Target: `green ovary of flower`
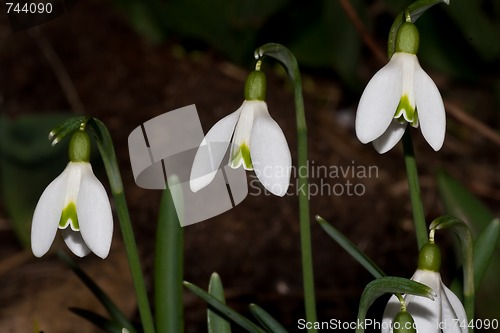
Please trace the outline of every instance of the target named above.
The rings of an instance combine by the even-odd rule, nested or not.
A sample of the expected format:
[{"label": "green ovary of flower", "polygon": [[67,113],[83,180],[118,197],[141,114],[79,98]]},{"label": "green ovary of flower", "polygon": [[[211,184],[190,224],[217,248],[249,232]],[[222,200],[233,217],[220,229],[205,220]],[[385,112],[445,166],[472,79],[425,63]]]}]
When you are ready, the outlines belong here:
[{"label": "green ovary of flower", "polygon": [[414,127],[418,127],[418,123],[419,124],[417,111],[412,106],[409,99],[407,95],[403,95],[401,98],[395,113],[394,118],[398,120],[400,123],[404,123],[405,121],[409,123]]},{"label": "green ovary of flower", "polygon": [[77,216],[76,207],[75,203],[71,202],[63,209],[59,223],[59,229],[66,229],[70,224],[73,231],[78,231],[80,230]]},{"label": "green ovary of flower", "polygon": [[243,165],[246,170],[253,170],[253,166],[250,154],[250,150],[247,144],[241,144],[237,151],[234,152],[232,158],[231,167],[236,168],[240,166],[241,165],[240,161],[243,161]]}]

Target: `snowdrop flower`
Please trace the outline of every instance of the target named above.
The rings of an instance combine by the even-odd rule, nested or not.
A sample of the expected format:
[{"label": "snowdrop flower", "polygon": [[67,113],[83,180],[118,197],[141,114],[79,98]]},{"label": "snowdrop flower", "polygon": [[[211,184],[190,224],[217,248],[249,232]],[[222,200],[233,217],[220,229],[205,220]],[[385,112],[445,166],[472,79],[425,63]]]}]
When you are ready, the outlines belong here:
[{"label": "snowdrop flower", "polygon": [[90,140],[85,131],[79,130],[72,136],[69,146],[69,156],[70,161],[62,173],[48,185],[42,194],[35,209],[32,222],[31,237],[32,251],[36,257],[41,257],[48,251],[55,237],[57,229],[61,229],[64,241],[74,254],[81,257],[85,256],[91,251],[101,258],[106,258],[109,252],[113,233],[113,221],[110,203],[104,187],[94,175],[89,161],[90,155]]},{"label": "snowdrop flower", "polygon": [[265,100],[266,83],[264,73],[255,70],[248,76],[245,86],[245,100],[239,109],[219,121],[212,127],[203,140],[194,159],[190,179],[190,187],[193,192],[199,191],[212,182],[227,152],[230,144],[228,164],[233,168],[243,167],[247,170],[254,170],[258,179],[268,191],[278,196],[284,196],[287,192],[290,180],[291,164],[291,156],[286,139],[279,125],[270,117]]},{"label": "snowdrop flower", "polygon": [[[413,295],[405,295],[404,297],[407,308],[406,310],[413,318],[416,326],[417,332],[430,333],[440,333],[441,329],[445,333],[467,333],[467,325],[462,325],[468,321],[466,315],[463,305],[455,294],[443,284],[439,271],[441,261],[439,249],[433,242],[429,242],[422,247],[419,256],[418,268],[414,274],[412,280],[419,282],[431,288],[435,295],[434,300]],[[396,296],[392,296],[387,305],[383,317],[382,328],[382,333],[391,333],[393,332],[390,324],[400,310],[401,304]]]},{"label": "snowdrop flower", "polygon": [[432,79],[422,69],[416,56],[419,41],[418,32],[414,24],[405,21],[398,31],[396,39],[395,52],[388,64],[377,72],[367,85],[361,97],[357,111],[355,125],[357,137],[363,143],[373,142],[375,149],[382,154],[393,148],[404,134],[408,123],[415,127],[420,126],[424,138],[436,152],[442,147],[444,141],[446,124],[444,104],[438,89]]}]

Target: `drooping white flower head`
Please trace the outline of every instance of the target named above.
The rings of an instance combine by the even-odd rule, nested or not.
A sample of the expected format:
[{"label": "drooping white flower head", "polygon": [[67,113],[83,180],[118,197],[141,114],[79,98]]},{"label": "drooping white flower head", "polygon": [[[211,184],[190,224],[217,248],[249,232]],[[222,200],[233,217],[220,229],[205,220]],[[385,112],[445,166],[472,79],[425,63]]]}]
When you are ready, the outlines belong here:
[{"label": "drooping white flower head", "polygon": [[246,83],[245,100],[239,109],[217,122],[209,131],[203,140],[194,159],[190,179],[190,187],[193,192],[199,191],[212,182],[231,144],[228,164],[233,168],[243,167],[247,170],[254,170],[259,180],[265,188],[275,195],[284,197],[289,187],[291,168],[291,156],[286,139],[279,125],[270,117],[265,100],[265,75],[259,71],[254,71],[249,76]]},{"label": "drooping white flower head", "polygon": [[[461,324],[467,323],[467,317],[463,305],[455,294],[448,288],[443,283],[439,272],[440,258],[439,250],[434,243],[427,243],[422,249],[419,256],[419,266],[411,279],[422,284],[426,285],[432,289],[435,295],[434,300],[423,297],[412,295],[405,295],[404,298],[408,312],[413,318],[416,326],[417,332],[432,333],[440,333],[441,331],[445,333],[467,333],[467,325],[461,328]],[[383,314],[382,333],[392,333],[392,326],[390,324],[401,309],[401,304],[396,296],[392,296],[389,301]]]},{"label": "drooping white flower head", "polygon": [[387,64],[375,74],[366,87],[361,97],[356,114],[355,128],[358,139],[363,143],[373,142],[375,149],[382,154],[393,148],[402,137],[408,123],[415,127],[420,126],[422,134],[431,147],[437,152],[442,146],[444,141],[446,122],[444,104],[438,89],[433,81],[425,71],[421,68],[416,55],[418,48],[418,31],[412,23],[404,22],[399,30],[396,39],[396,51]]},{"label": "drooping white flower head", "polygon": [[74,254],[81,257],[85,256],[92,251],[101,258],[106,258],[109,252],[113,233],[113,221],[110,203],[106,192],[103,186],[93,173],[91,165],[88,161],[90,156],[90,142],[87,134],[83,131],[77,131],[70,140],[70,161],[62,173],[48,185],[42,194],[35,209],[32,222],[31,237],[32,250],[35,256],[42,257],[50,248],[58,229],[61,229],[64,241]]}]

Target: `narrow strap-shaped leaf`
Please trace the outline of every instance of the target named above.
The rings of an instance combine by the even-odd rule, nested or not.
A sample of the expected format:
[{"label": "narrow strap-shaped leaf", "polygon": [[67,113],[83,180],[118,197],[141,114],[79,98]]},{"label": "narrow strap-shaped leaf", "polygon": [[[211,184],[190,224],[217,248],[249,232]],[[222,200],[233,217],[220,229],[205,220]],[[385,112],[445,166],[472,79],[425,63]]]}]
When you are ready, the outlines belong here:
[{"label": "narrow strap-shaped leaf", "polygon": [[87,320],[96,326],[109,333],[122,333],[123,327],[115,321],[112,321],[94,312],[88,310],[77,308],[70,308],[69,310],[75,314]]},{"label": "narrow strap-shaped leaf", "polygon": [[472,193],[455,179],[444,171],[442,171],[437,174],[438,189],[447,213],[459,218],[468,224],[475,236],[488,225],[495,217],[491,211]]},{"label": "narrow strap-shaped leaf", "polygon": [[267,312],[256,304],[250,304],[250,310],[254,316],[259,322],[265,328],[272,333],[288,333],[288,331],[274,318]]},{"label": "narrow strap-shaped leaf", "polygon": [[120,327],[125,327],[131,332],[135,332],[135,329],[123,313],[106,294],[74,261],[62,251],[58,251],[57,254],[61,261],[67,265],[75,274],[87,287],[95,296],[101,303],[108,312],[109,314]]},{"label": "narrow strap-shaped leaf", "polygon": [[[397,294],[395,293],[404,294],[410,294],[429,298],[434,300],[434,295],[432,289],[425,285],[408,279],[397,277],[392,277],[386,276],[374,280],[367,284],[362,294],[358,311],[357,323],[365,322],[366,314],[369,308],[377,298],[386,293]],[[364,325],[357,325],[356,333],[360,333],[364,332]]]},{"label": "narrow strap-shaped leaf", "polygon": [[96,118],[91,118],[88,122],[93,131],[100,154],[104,164],[112,192],[115,195],[123,192],[123,185],[114,147],[110,133],[104,123]]},{"label": "narrow strap-shaped leaf", "polygon": [[[207,313],[208,333],[231,333],[230,323],[216,312],[208,308]],[[225,299],[223,286],[219,275],[214,272],[210,279],[208,290],[209,294],[219,300],[220,302],[225,304]]]},{"label": "narrow strap-shaped leaf", "polygon": [[379,278],[385,276],[385,273],[365,254],[354,244],[346,237],[320,216],[316,216],[316,220],[318,221],[320,225],[327,233],[330,237],[334,240],[345,250],[369,272],[376,278]]},{"label": "narrow strap-shaped leaf", "polygon": [[104,165],[114,199],[117,214],[127,255],[129,265],[136,295],[139,312],[143,329],[145,333],[155,333],[154,322],[145,283],[134,234],[124,192],[122,179],[111,136],[106,126],[99,120],[95,118],[90,118],[87,123],[92,130]]},{"label": "narrow strap-shaped leaf", "polygon": [[179,223],[176,211],[170,190],[168,189],[163,192],[161,200],[156,235],[155,270],[155,294],[156,328],[158,332],[171,332],[182,333],[184,330],[183,307],[183,252],[183,230]]},{"label": "narrow strap-shaped leaf", "polygon": [[476,240],[474,246],[474,255],[473,259],[474,267],[474,281],[476,289],[479,287],[483,277],[486,272],[491,261],[498,246],[498,243],[500,239],[500,219],[494,219],[479,235]]},{"label": "narrow strap-shaped leaf", "polygon": [[207,302],[214,310],[218,311],[220,315],[232,321],[238,325],[243,328],[248,332],[253,333],[266,333],[265,330],[255,324],[232,309],[202,289],[195,285],[185,281],[184,283],[185,287],[195,294]]},{"label": "narrow strap-shaped leaf", "polygon": [[[457,237],[460,244],[462,254],[464,281],[463,291],[464,299],[464,307],[468,318],[474,318],[475,289],[474,278],[473,249],[473,242],[470,230],[466,224],[461,220],[455,217],[449,215],[445,215],[434,220],[429,227],[429,229],[441,230],[446,229],[450,229]],[[471,332],[473,328],[469,328]]]}]

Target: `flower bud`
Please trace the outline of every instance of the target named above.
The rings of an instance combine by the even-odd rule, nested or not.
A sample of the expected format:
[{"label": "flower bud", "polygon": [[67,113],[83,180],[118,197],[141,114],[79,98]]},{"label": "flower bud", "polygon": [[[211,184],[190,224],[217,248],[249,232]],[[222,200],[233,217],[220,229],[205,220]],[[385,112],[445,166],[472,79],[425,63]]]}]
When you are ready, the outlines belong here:
[{"label": "flower bud", "polygon": [[439,272],[441,264],[441,257],[439,248],[436,244],[432,242],[427,242],[429,243],[424,244],[420,251],[419,255],[418,264],[418,269],[422,270],[426,270],[435,272]]},{"label": "flower bud", "polygon": [[419,33],[416,27],[413,23],[408,22],[404,22],[399,28],[397,34],[396,33],[395,50],[397,52],[401,52],[413,54],[417,53],[419,46]]},{"label": "flower bud", "polygon": [[88,134],[83,130],[77,130],[73,135],[69,143],[69,160],[72,162],[89,162],[90,158],[90,154],[91,148],[90,140]]},{"label": "flower bud", "polygon": [[252,71],[248,76],[245,83],[244,94],[245,100],[249,101],[256,100],[261,101],[265,101],[266,93],[266,77],[264,73],[260,71]]},{"label": "flower bud", "polygon": [[393,326],[393,333],[416,333],[416,326],[412,316],[406,311],[402,311],[398,313],[394,319]]}]

